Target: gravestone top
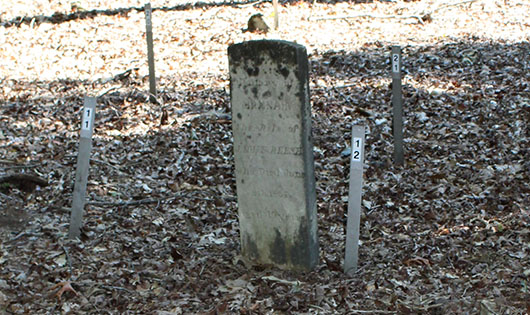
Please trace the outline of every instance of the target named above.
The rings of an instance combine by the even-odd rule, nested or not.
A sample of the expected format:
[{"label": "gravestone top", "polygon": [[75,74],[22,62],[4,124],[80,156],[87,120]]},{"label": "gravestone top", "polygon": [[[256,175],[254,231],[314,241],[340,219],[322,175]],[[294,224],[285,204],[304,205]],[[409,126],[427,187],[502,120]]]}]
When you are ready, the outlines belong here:
[{"label": "gravestone top", "polygon": [[[241,65],[248,65],[253,62],[256,67],[262,65],[265,61],[267,56],[277,64],[280,66],[282,65],[301,66],[296,72],[302,75],[308,73],[308,63],[302,64],[298,64],[298,60],[305,57],[307,60],[307,55],[305,47],[299,44],[281,40],[256,40],[254,41],[249,41],[233,45],[229,47],[229,57],[231,62],[234,67],[238,67]],[[247,68],[245,70],[249,71],[249,75],[258,75],[259,73],[256,68]],[[278,69],[282,75],[287,76],[288,74],[283,67],[283,69]]]},{"label": "gravestone top", "polygon": [[240,225],[243,256],[258,264],[271,264],[283,269],[296,270],[310,270],[316,265],[318,258],[314,169],[311,130],[311,112],[309,102],[308,65],[306,50],[303,46],[285,41],[260,40],[231,45],[228,50],[230,68],[232,117],[234,140],[234,154]]}]

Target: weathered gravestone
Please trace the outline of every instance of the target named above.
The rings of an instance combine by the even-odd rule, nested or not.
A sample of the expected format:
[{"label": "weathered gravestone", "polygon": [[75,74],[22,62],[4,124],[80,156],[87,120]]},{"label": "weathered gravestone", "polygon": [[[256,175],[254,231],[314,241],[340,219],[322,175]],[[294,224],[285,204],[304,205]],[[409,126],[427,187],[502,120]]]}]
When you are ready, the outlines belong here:
[{"label": "weathered gravestone", "polygon": [[318,263],[318,250],[313,153],[311,130],[311,111],[309,102],[308,63],[306,51],[303,46],[285,41],[260,40],[231,45],[228,50],[231,84],[231,98],[235,164],[241,240],[243,256],[256,264],[271,264],[281,269],[296,270],[310,270]]}]

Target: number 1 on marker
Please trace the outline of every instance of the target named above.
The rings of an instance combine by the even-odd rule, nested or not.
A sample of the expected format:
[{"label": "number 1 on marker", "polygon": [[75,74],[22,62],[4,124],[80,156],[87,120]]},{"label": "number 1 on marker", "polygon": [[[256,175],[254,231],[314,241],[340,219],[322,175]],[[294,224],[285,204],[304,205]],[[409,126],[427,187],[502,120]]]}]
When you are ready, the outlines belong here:
[{"label": "number 1 on marker", "polygon": [[90,130],[90,124],[92,120],[91,117],[92,112],[90,108],[85,108],[83,120],[82,129]]},{"label": "number 1 on marker", "polygon": [[352,161],[359,162],[361,161],[362,154],[361,149],[362,151],[362,138],[355,138],[353,139],[352,152]]}]

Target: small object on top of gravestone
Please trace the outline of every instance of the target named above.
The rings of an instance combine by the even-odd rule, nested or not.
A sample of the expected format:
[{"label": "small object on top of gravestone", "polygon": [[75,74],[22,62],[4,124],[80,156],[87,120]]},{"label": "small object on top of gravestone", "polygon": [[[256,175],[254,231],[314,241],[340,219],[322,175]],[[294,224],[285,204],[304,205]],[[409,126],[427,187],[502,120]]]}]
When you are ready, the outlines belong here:
[{"label": "small object on top of gravestone", "polygon": [[257,14],[252,15],[248,21],[247,29],[244,29],[243,32],[248,32],[246,31],[255,32],[262,32],[267,33],[269,29],[269,28],[265,22],[262,14],[259,13]]},{"label": "small object on top of gravestone", "polygon": [[71,12],[75,13],[76,12],[86,12],[87,10],[83,7],[82,6],[80,1],[73,1],[75,2],[71,2]]},{"label": "small object on top of gravestone", "polygon": [[261,265],[272,265],[278,268],[290,270],[311,270],[318,263],[318,250],[315,181],[311,129],[311,112],[309,92],[308,63],[306,49],[301,45],[285,41],[258,40],[240,43],[228,47],[234,147],[234,156],[242,252],[247,261]]}]

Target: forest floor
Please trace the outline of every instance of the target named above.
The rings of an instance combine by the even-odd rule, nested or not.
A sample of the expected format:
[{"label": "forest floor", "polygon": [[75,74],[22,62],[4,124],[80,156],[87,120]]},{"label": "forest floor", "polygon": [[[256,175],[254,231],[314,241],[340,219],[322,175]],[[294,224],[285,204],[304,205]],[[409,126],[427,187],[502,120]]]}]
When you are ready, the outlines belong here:
[{"label": "forest floor", "polygon": [[[0,179],[13,174],[31,175],[47,182],[36,187],[27,178],[0,183],[0,313],[27,314],[360,314],[530,314],[530,157],[529,153],[530,91],[530,1],[523,0],[477,0],[455,6],[456,0],[345,2],[280,2],[280,28],[263,35],[242,31],[250,15],[260,12],[272,27],[272,5],[269,1],[252,4],[153,0],[153,26],[158,94],[156,103],[149,103],[143,2],[128,0],[88,0],[72,1],[14,0],[0,9]],[[297,273],[246,265],[241,258],[233,162],[227,48],[230,44],[260,38],[292,40],[307,47],[309,56],[320,252],[320,262],[313,272]],[[344,152],[350,145],[351,127],[358,124],[367,126],[359,270],[351,277],[342,273],[348,189],[349,158]],[[98,101],[83,228],[80,240],[67,240],[79,137],[80,117],[84,96],[98,96]],[[405,165],[397,168],[391,159],[393,151],[389,54],[391,45],[401,45],[403,58]],[[361,14],[369,16],[345,19],[339,17]]]}]

